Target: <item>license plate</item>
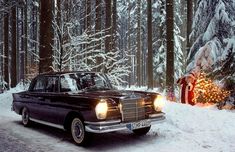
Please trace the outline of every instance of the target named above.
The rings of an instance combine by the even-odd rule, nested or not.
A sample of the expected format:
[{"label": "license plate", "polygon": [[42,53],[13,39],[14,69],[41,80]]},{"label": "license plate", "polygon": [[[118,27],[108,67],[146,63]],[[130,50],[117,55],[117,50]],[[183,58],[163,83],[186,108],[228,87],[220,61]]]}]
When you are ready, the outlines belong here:
[{"label": "license plate", "polygon": [[135,122],[133,123],[127,124],[127,128],[131,130],[133,130],[146,127],[150,126],[150,122],[146,120],[142,120],[142,121]]}]

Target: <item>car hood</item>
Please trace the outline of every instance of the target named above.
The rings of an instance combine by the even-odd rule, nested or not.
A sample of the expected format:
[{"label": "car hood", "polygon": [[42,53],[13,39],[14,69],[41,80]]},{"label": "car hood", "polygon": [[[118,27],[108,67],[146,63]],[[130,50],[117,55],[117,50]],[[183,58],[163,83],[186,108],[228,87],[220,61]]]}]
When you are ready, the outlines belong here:
[{"label": "car hood", "polygon": [[90,96],[102,98],[116,98],[118,99],[123,98],[121,99],[126,98],[143,98],[152,94],[154,93],[152,93],[141,91],[137,91],[121,90],[104,90],[100,91],[100,90],[98,91],[90,91],[89,93],[89,91],[85,93],[88,96]]}]

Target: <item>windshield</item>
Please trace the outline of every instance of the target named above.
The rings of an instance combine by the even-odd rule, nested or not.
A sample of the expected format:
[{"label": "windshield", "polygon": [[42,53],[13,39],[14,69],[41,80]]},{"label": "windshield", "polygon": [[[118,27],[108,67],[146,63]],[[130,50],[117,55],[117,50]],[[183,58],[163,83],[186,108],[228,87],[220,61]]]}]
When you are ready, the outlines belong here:
[{"label": "windshield", "polygon": [[112,89],[112,87],[108,79],[104,74],[90,73],[76,73],[72,74],[65,74],[61,76],[60,81],[60,92],[74,92],[86,90],[90,90],[105,89]]}]

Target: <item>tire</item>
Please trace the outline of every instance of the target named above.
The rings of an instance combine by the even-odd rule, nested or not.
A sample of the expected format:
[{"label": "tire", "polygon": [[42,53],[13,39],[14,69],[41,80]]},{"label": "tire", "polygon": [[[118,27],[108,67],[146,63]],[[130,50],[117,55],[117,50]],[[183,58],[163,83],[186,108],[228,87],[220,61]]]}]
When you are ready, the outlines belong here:
[{"label": "tire", "polygon": [[26,127],[30,125],[29,111],[28,110],[25,106],[22,111],[22,124]]},{"label": "tire", "polygon": [[74,141],[77,145],[82,146],[87,146],[89,142],[90,137],[90,133],[86,132],[85,129],[84,123],[82,122],[80,118],[77,117],[73,119],[71,123],[71,134]]},{"label": "tire", "polygon": [[135,134],[140,136],[145,135],[148,133],[151,127],[151,126],[143,128],[142,128],[134,130],[133,129],[133,133],[135,133]]}]

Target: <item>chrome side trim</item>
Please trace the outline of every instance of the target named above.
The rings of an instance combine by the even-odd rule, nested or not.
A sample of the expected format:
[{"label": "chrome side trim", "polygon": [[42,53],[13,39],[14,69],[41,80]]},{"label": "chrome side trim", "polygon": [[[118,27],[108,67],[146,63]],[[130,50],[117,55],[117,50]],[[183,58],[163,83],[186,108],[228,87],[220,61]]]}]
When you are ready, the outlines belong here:
[{"label": "chrome side trim", "polygon": [[60,129],[65,130],[63,126],[61,125],[54,124],[49,122],[46,122],[41,120],[30,118],[31,121],[35,122],[49,126],[54,127]]}]

